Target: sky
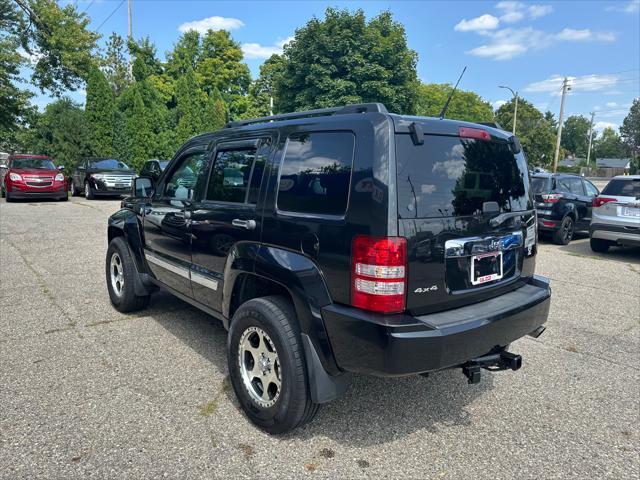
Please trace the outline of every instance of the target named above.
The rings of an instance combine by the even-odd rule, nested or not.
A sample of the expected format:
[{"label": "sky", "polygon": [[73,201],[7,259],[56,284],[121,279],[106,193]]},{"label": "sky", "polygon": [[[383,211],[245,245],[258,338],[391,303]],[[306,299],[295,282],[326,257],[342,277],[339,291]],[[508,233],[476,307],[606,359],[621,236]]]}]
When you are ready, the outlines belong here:
[{"label": "sky", "polygon": [[[405,25],[408,46],[419,54],[417,68],[419,79],[428,83],[454,83],[465,65],[467,69],[459,88],[475,91],[496,108],[511,97],[511,93],[499,85],[507,85],[542,110],[550,110],[558,117],[562,79],[569,76],[571,89],[566,99],[565,116],[594,112],[596,129],[601,130],[607,126],[619,127],[634,98],[640,97],[640,0],[602,1],[417,1],[359,1],[339,2],[291,0],[287,1],[222,1],[132,0],[133,32],[135,38],[147,36],[156,44],[160,58],[170,50],[181,33],[191,28],[204,32],[208,28],[229,30],[236,41],[240,42],[253,77],[257,76],[260,64],[273,53],[280,53],[283,45],[313,16],[322,18],[327,7],[362,9],[369,19],[385,10],[391,10],[395,20]],[[98,29],[104,43],[112,31],[127,36],[127,2],[123,0],[61,0],[61,4],[72,3],[91,17],[90,29]],[[40,108],[50,101],[46,95],[39,95],[34,101]],[[84,102],[84,91],[69,93],[77,101]]]}]

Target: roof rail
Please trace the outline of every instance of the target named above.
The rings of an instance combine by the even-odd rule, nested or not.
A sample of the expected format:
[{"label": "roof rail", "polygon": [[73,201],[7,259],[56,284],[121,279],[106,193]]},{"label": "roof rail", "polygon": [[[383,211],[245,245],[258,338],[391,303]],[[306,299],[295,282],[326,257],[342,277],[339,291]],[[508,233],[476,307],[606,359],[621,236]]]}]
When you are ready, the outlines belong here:
[{"label": "roof rail", "polygon": [[225,128],[230,128],[244,126],[252,124],[284,120],[288,120],[313,117],[318,116],[326,116],[342,114],[365,113],[369,113],[373,112],[380,113],[388,113],[386,107],[381,103],[364,103],[362,104],[353,104],[340,107],[317,109],[299,112],[288,113],[229,122],[225,126]]}]

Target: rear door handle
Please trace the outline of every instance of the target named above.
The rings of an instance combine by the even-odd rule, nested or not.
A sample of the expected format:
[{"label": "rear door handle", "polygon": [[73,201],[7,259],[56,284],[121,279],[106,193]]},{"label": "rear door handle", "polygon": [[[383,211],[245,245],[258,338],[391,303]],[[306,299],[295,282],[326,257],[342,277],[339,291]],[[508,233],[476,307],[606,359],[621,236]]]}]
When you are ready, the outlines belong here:
[{"label": "rear door handle", "polygon": [[256,228],[256,224],[255,220],[249,220],[233,219],[232,221],[232,225],[238,227],[244,228],[248,230],[253,230]]}]

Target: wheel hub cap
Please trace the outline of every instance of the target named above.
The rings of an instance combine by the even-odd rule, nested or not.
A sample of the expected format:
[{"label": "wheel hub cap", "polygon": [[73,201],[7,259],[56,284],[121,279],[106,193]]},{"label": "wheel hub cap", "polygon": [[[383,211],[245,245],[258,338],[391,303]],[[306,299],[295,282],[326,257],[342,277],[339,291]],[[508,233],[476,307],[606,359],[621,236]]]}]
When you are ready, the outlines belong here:
[{"label": "wheel hub cap", "polygon": [[110,262],[110,275],[111,285],[114,292],[118,297],[122,296],[124,285],[124,281],[123,266],[122,261],[118,253],[113,253]]},{"label": "wheel hub cap", "polygon": [[273,342],[267,333],[258,327],[253,326],[246,329],[241,336],[239,343],[238,360],[244,386],[252,399],[262,407],[269,407],[275,404],[279,397],[281,389],[281,375],[279,358]]}]

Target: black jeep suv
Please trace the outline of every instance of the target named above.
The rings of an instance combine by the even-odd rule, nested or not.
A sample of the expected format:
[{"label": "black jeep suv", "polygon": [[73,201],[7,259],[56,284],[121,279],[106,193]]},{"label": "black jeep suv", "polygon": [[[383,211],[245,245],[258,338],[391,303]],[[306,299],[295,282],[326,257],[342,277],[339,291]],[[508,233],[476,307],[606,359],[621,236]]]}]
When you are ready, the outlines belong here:
[{"label": "black jeep suv", "polygon": [[111,302],[120,312],[146,307],[152,292],[159,286],[221,320],[229,331],[227,347],[230,381],[247,416],[271,434],[290,430],[312,419],[320,404],[334,399],[344,392],[352,372],[384,376],[420,374],[448,368],[461,368],[471,384],[480,380],[481,369],[519,369],[522,358],[505,350],[510,343],[526,335],[540,336],[548,314],[550,295],[549,281],[533,274],[537,249],[534,210],[526,161],[517,138],[503,131],[477,124],[390,114],[381,104],[362,104],[229,123],[223,130],[191,139],[180,150],[157,181],[142,177],[135,179],[131,198],[109,219],[106,279]]},{"label": "black jeep suv", "polygon": [[588,232],[591,219],[592,201],[600,192],[591,182],[576,175],[562,174],[537,173],[532,176],[531,182],[538,218],[538,233],[550,235],[556,244],[567,245],[572,239],[575,231]]}]

